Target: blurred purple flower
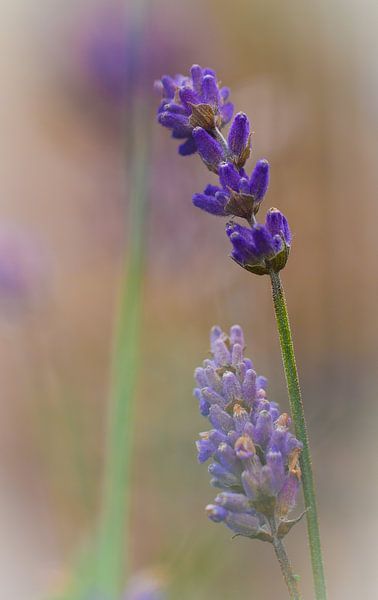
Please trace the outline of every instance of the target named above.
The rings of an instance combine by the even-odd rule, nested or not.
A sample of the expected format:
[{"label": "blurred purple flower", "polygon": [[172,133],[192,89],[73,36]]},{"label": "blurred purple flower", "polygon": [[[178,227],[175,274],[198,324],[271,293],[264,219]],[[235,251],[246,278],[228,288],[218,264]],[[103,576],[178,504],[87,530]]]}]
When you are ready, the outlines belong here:
[{"label": "blurred purple flower", "polygon": [[142,573],[133,577],[132,577],[122,598],[122,600],[165,600],[166,596],[163,590],[163,585],[160,577],[150,573]]},{"label": "blurred purple flower", "polygon": [[40,291],[43,277],[43,270],[41,258],[36,246],[25,233],[11,226],[2,225],[0,229],[0,303],[3,308],[13,309],[26,304],[34,295]]},{"label": "blurred purple flower", "polygon": [[257,377],[251,361],[244,357],[244,335],[241,327],[234,325],[227,336],[219,327],[213,327],[210,338],[212,358],[204,361],[203,366],[196,369],[195,376],[197,384],[194,393],[199,402],[201,414],[207,417],[212,426],[211,430],[201,433],[197,446],[199,463],[212,459],[209,469],[211,484],[221,490],[215,499],[215,503],[206,507],[209,518],[215,522],[223,522],[236,534],[272,542],[270,523],[274,519],[280,535],[285,535],[296,521],[288,521],[287,516],[295,506],[297,493],[300,485],[300,470],[298,460],[302,445],[289,430],[291,421],[287,413],[280,413],[278,404],[267,399],[265,378]]},{"label": "blurred purple flower", "polygon": [[179,61],[185,50],[181,39],[173,33],[169,36],[164,35],[159,28],[159,14],[151,8],[144,13],[142,23],[136,24],[130,11],[125,5],[113,1],[92,9],[79,20],[79,26],[75,23],[74,42],[74,51],[72,58],[76,63],[72,65],[78,72],[80,84],[84,83],[101,99],[109,102],[116,107],[127,107],[127,102],[131,92],[137,90],[148,98],[150,94],[150,82],[158,77],[163,67]]}]

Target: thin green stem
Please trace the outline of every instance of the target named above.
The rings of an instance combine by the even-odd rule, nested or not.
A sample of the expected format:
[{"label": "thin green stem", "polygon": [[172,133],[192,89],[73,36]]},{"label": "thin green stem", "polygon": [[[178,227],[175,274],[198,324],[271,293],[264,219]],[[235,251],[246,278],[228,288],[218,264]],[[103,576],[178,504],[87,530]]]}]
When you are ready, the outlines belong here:
[{"label": "thin green stem", "polygon": [[308,535],[311,557],[316,600],[326,600],[327,596],[320,539],[315,490],[309,442],[295,358],[294,349],[285,298],[283,287],[278,273],[270,272],[271,277],[273,300],[284,368],[296,437],[302,442],[303,446],[300,461],[302,472],[303,491],[305,500]]},{"label": "thin green stem", "polygon": [[281,568],[281,571],[288,589],[290,597],[290,600],[301,600],[301,596],[298,587],[298,582],[294,574],[282,540],[278,537],[274,537],[272,541],[275,552],[277,558]]},{"label": "thin green stem", "polygon": [[280,565],[281,571],[288,589],[290,597],[290,600],[301,600],[301,597],[298,586],[298,580],[294,573],[284,545],[282,539],[278,537],[277,528],[274,517],[270,520],[270,524],[273,541],[272,542],[276,556]]}]

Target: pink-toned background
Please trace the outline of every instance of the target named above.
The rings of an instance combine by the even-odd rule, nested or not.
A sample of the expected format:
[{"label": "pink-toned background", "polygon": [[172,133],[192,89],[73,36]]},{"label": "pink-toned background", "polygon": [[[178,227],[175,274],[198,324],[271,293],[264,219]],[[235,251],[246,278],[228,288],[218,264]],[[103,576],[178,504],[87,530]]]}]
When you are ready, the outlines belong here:
[{"label": "pink-toned background", "polygon": [[[288,215],[294,234],[293,252],[284,274],[311,437],[330,596],[333,600],[373,599],[377,593],[377,400],[377,205],[378,93],[376,28],[378,9],[373,0],[351,1],[205,0],[186,3],[152,0],[147,7],[146,37],[135,42],[143,46],[145,98],[151,102],[150,206],[144,288],[142,358],[136,410],[132,528],[134,569],[157,568],[165,573],[172,600],[227,600],[235,595],[262,600],[278,600],[285,592],[269,545],[232,538],[227,530],[207,521],[202,507],[214,497],[205,468],[197,466],[193,441],[205,425],[191,396],[193,370],[208,350],[207,331],[214,322],[226,327],[237,321],[245,328],[249,351],[260,371],[270,378],[271,397],[287,405],[267,278],[250,277],[226,258],[229,250],[222,222],[191,207],[191,195],[211,179],[196,157],[184,159],[176,154],[176,144],[154,121],[153,80],[163,72],[187,71],[193,62],[214,67],[224,84],[230,85],[237,109],[249,113],[254,131],[254,157],[267,157],[272,164],[272,180],[265,207],[277,205]],[[94,527],[99,503],[112,331],[125,235],[124,212],[127,204],[121,120],[128,100],[118,59],[133,26],[119,2],[2,1],[0,69],[2,75],[0,157],[0,524],[0,599],[39,600],[65,584],[74,558]],[[287,545],[301,579],[305,599],[312,597],[304,523],[291,532]],[[107,57],[100,67],[93,54]]]}]

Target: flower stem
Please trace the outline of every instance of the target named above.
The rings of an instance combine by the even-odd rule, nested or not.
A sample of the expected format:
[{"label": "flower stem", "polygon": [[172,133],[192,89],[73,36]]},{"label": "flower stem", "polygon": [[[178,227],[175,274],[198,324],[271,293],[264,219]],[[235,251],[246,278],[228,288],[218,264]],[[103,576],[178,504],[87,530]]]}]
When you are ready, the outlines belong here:
[{"label": "flower stem", "polygon": [[326,600],[327,596],[320,539],[314,481],[309,443],[302,399],[301,395],[290,326],[283,287],[278,273],[270,272],[272,287],[273,301],[280,342],[282,357],[296,437],[302,442],[303,448],[300,459],[304,496],[305,500],[308,535],[311,557],[316,600]]},{"label": "flower stem", "polygon": [[284,545],[282,539],[278,537],[276,524],[274,518],[271,518],[270,524],[273,541],[272,542],[276,556],[280,565],[281,571],[288,589],[290,597],[290,600],[301,600],[301,596],[299,591],[297,578],[294,573]]}]

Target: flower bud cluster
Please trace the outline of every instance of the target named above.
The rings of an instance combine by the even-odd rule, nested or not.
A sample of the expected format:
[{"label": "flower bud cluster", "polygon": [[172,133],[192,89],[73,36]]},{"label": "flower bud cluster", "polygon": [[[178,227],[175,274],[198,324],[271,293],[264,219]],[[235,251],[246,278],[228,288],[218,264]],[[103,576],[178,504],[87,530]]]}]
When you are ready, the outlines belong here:
[{"label": "flower bud cluster", "polygon": [[193,130],[213,131],[217,128],[221,128],[231,120],[233,112],[233,105],[228,100],[230,89],[225,87],[220,87],[214,70],[206,68],[202,68],[198,65],[193,65],[190,72],[190,76],[177,75],[173,77],[165,75],[155,84],[157,89],[162,92],[162,100],[158,110],[158,120],[160,124],[172,130],[172,137],[178,139],[186,139],[179,147],[179,154],[184,155],[190,155],[197,151],[196,137]]},{"label": "flower bud cluster", "polygon": [[289,255],[291,236],[287,219],[276,209],[271,209],[267,216],[265,225],[256,224],[256,215],[267,191],[269,182],[269,162],[264,159],[258,160],[249,177],[244,167],[251,153],[251,127],[247,116],[242,112],[237,113],[232,121],[227,138],[223,136],[221,130],[232,118],[233,106],[228,100],[229,88],[220,87],[214,71],[210,69],[203,69],[198,65],[192,65],[190,77],[179,75],[173,77],[165,76],[156,84],[163,96],[158,112],[158,122],[172,130],[172,137],[185,140],[179,148],[179,154],[186,155],[197,152],[207,168],[218,176],[219,185],[209,184],[202,193],[196,193],[193,197],[193,205],[213,215],[246,219],[249,227],[240,226],[232,220],[226,227],[226,232],[233,246],[231,257],[241,266],[251,272],[261,275],[280,271],[285,265]]},{"label": "flower bud cluster", "polygon": [[257,376],[251,361],[244,357],[244,335],[240,326],[234,325],[227,336],[219,327],[213,327],[210,338],[212,358],[204,361],[203,366],[195,369],[196,386],[194,393],[198,400],[201,414],[209,419],[212,429],[200,434],[200,439],[196,442],[199,463],[211,460],[208,470],[211,476],[211,484],[220,490],[213,504],[208,505],[206,509],[211,520],[224,523],[236,534],[272,542],[272,521],[279,536],[283,537],[297,520],[289,521],[288,515],[295,505],[301,477],[299,458],[302,446],[290,431],[290,419],[288,415],[280,412],[278,404],[267,399],[266,378]]}]

